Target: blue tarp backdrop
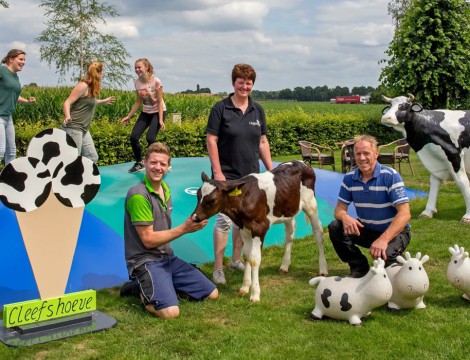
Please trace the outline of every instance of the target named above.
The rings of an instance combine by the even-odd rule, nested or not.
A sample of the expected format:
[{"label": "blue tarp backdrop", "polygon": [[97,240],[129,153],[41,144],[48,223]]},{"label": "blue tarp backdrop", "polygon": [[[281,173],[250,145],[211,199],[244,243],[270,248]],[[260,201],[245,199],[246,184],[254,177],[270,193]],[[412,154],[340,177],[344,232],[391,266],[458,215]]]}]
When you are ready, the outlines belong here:
[{"label": "blue tarp backdrop", "polygon": [[[124,201],[128,189],[143,178],[144,173],[129,174],[127,170],[131,167],[131,163],[100,167],[101,185],[99,193],[85,208],[77,245],[65,293],[91,289],[98,289],[118,286],[128,280],[124,257],[123,233]],[[0,202],[1,255],[0,268],[0,305],[39,298],[39,293],[23,242],[14,211],[7,208]],[[172,162],[172,169],[167,175],[165,180],[170,184],[173,200],[172,220],[174,225],[180,224],[191,214],[196,204],[195,193],[202,183],[200,176],[202,171],[210,176],[210,163],[208,158],[174,158]],[[213,261],[213,252],[212,233],[215,219],[213,217],[207,226],[199,232],[188,234],[172,242],[176,255],[190,262],[198,264]],[[319,169],[314,169],[317,176],[316,191],[321,222],[325,227],[333,218],[333,211],[343,174]],[[275,225],[268,232],[265,245],[282,244],[284,239],[284,225]],[[302,213],[297,216],[296,238],[303,237],[311,234],[311,229]],[[428,196],[424,193],[408,190],[409,197]],[[231,245],[230,240],[225,253],[231,254]]]}]

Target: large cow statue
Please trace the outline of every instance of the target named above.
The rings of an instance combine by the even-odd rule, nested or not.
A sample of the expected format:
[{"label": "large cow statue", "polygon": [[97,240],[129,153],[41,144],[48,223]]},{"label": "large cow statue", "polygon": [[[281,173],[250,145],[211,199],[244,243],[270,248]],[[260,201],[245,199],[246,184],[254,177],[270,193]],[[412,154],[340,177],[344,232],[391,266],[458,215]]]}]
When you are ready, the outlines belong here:
[{"label": "large cow statue", "polygon": [[381,120],[382,124],[394,128],[402,133],[423,164],[430,173],[430,188],[428,200],[425,210],[420,214],[419,218],[431,218],[437,210],[436,205],[439,189],[443,180],[453,179],[463,195],[466,206],[466,212],[461,221],[470,224],[470,185],[466,172],[470,172],[470,111],[458,110],[424,110],[420,104],[414,102],[414,96],[409,93],[409,97],[402,96],[394,98],[381,97],[391,105],[385,108]]}]

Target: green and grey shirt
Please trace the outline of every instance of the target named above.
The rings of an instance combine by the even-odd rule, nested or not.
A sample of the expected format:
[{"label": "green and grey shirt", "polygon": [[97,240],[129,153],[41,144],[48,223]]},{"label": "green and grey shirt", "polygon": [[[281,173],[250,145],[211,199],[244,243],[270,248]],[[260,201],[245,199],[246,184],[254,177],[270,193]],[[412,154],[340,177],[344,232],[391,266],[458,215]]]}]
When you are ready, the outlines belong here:
[{"label": "green and grey shirt", "polygon": [[21,92],[21,85],[17,74],[12,72],[5,66],[0,66],[0,116],[4,117],[8,117],[15,112],[17,103]]},{"label": "green and grey shirt", "polygon": [[133,270],[137,267],[149,261],[153,261],[161,259],[174,253],[169,243],[160,246],[152,249],[145,248],[136,229],[135,225],[153,225],[153,231],[159,231],[171,229],[171,222],[172,202],[170,190],[166,183],[162,182],[162,186],[164,190],[164,200],[155,192],[146,176],[143,181],[130,188],[127,194],[125,202],[124,236],[125,246],[125,257],[129,274],[132,275]]},{"label": "green and grey shirt", "polygon": [[72,120],[67,124],[67,128],[70,128],[80,130],[84,133],[86,133],[91,124],[91,123],[97,103],[96,97],[89,97],[85,96],[80,98],[75,102],[71,106],[70,111],[70,115]]}]

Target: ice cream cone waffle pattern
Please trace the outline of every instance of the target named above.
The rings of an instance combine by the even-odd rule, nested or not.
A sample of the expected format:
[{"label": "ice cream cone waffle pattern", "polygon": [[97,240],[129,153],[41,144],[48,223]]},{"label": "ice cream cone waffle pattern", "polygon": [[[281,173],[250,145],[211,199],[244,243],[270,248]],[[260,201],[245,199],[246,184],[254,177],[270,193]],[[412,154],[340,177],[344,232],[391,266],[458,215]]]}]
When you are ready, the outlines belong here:
[{"label": "ice cream cone waffle pattern", "polygon": [[98,192],[101,181],[97,165],[90,160],[78,155],[78,149],[70,136],[60,129],[47,129],[36,135],[29,144],[26,157],[16,159],[7,165],[0,174],[0,201],[15,212],[34,275],[41,299],[63,296],[65,292],[83,215],[84,207]]}]

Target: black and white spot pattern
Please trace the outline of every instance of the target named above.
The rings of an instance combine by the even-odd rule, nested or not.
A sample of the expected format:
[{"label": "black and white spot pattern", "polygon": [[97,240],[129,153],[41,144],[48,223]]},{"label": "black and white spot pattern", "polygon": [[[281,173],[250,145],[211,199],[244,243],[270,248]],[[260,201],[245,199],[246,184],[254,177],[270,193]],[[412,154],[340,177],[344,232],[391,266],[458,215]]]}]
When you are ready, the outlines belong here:
[{"label": "black and white spot pattern", "polygon": [[14,210],[24,212],[35,210],[45,202],[52,190],[59,201],[67,207],[83,207],[94,198],[98,191],[101,183],[101,179],[97,165],[87,158],[78,155],[78,150],[72,138],[61,129],[46,129],[35,136],[31,141],[27,150],[27,157],[16,159],[7,165],[0,174],[0,199],[4,205]]},{"label": "black and white spot pattern", "polygon": [[4,205],[16,211],[25,212],[33,211],[42,205],[47,199],[51,190],[52,181],[49,171],[45,165],[36,158],[23,157],[14,160],[5,166],[0,175],[0,199]]}]

